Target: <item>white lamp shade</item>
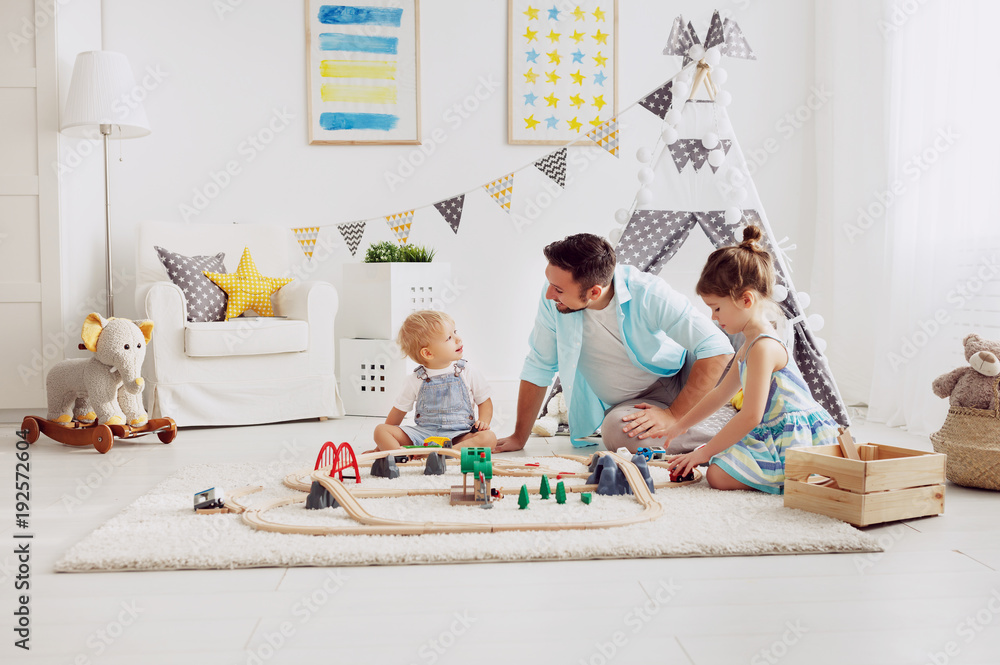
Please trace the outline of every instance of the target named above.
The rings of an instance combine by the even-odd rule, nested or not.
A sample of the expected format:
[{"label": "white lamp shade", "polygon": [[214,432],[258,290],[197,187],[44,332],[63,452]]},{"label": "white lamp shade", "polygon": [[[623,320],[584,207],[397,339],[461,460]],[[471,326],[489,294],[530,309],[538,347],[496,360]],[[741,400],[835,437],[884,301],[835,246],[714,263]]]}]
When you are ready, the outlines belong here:
[{"label": "white lamp shade", "polygon": [[105,51],[80,52],[77,56],[62,121],[61,131],[68,136],[92,138],[96,127],[105,123],[113,126],[109,138],[136,138],[151,134],[145,112],[140,100],[145,92],[137,86],[127,57],[120,53]]}]

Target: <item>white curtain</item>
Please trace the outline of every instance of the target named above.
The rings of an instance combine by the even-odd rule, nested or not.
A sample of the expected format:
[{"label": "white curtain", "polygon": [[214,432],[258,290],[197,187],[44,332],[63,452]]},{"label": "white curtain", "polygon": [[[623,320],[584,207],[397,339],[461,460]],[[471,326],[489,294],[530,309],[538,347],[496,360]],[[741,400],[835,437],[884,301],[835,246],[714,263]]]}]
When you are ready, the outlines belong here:
[{"label": "white curtain", "polygon": [[1000,190],[1000,165],[996,152],[1000,142],[1000,94],[996,77],[1000,67],[996,28],[1000,23],[1000,4],[992,0],[942,0],[927,3],[886,1],[878,31],[884,36],[886,109],[885,182],[875,182],[863,206],[871,221],[868,230],[858,223],[856,241],[871,233],[884,233],[885,249],[882,271],[874,271],[869,290],[856,296],[873,300],[876,316],[862,329],[875,350],[868,419],[926,434],[941,428],[948,404],[931,393],[933,378],[965,363],[960,340],[971,331],[999,341],[1000,281],[1000,224],[997,201]]}]

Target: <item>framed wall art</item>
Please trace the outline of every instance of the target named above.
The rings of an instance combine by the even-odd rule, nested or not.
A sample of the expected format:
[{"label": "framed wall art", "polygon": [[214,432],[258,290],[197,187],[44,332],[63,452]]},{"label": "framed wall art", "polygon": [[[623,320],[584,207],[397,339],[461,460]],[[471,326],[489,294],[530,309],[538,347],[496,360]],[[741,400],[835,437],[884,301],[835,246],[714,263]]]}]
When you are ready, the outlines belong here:
[{"label": "framed wall art", "polygon": [[331,4],[317,0],[306,0],[307,73],[310,144],[420,144],[419,66],[419,0],[365,0],[357,4]]},{"label": "framed wall art", "polygon": [[508,30],[508,144],[564,144],[590,131],[617,114],[617,0],[584,0],[544,4],[534,0],[509,0]]}]

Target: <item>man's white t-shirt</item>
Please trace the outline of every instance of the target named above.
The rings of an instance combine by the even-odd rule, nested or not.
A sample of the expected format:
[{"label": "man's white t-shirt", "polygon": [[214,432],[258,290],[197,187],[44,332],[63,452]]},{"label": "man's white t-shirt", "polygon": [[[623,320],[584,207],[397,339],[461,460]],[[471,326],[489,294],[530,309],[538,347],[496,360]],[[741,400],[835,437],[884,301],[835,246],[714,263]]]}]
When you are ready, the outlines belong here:
[{"label": "man's white t-shirt", "polygon": [[616,405],[635,398],[645,392],[658,380],[657,376],[634,365],[628,356],[620,335],[617,317],[618,305],[617,294],[605,308],[598,310],[590,308],[583,310],[583,337],[578,369],[594,392],[605,404]]},{"label": "man's white t-shirt", "polygon": [[[491,388],[481,372],[466,361],[465,369],[459,375],[468,390],[473,406],[481,404],[491,397]],[[413,371],[404,380],[403,386],[393,406],[401,411],[408,412],[414,408],[419,390],[424,381],[417,376],[417,372]],[[454,363],[450,363],[447,367],[440,369],[425,368],[427,375],[431,377],[454,373]]]}]

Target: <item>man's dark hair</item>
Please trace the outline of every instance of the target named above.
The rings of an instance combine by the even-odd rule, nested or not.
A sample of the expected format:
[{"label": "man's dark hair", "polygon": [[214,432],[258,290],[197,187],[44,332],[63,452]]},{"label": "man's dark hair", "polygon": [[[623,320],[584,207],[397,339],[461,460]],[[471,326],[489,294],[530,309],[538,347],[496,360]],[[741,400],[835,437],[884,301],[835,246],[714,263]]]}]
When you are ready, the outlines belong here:
[{"label": "man's dark hair", "polygon": [[616,263],[616,255],[610,243],[602,237],[587,232],[569,236],[562,240],[551,243],[544,248],[544,254],[550,264],[571,273],[574,280],[585,291],[595,285],[607,286],[611,283]]}]

